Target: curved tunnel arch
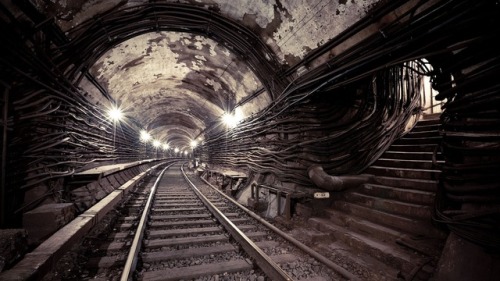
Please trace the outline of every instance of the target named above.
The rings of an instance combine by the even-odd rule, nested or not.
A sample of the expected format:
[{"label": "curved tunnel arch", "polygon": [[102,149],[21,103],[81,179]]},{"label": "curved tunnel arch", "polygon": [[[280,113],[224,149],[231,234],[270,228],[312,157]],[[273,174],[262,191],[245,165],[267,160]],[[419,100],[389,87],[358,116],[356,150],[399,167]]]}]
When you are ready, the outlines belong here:
[{"label": "curved tunnel arch", "polygon": [[174,128],[168,131],[170,133],[167,137],[167,142],[171,148],[175,148],[176,147],[180,149],[185,147],[189,147],[189,144],[192,139],[192,138],[189,134],[189,132],[187,132],[181,128]]},{"label": "curved tunnel arch", "polygon": [[187,113],[179,112],[168,112],[158,116],[148,124],[147,130],[154,134],[158,136],[158,139],[165,139],[169,134],[163,133],[158,129],[167,126],[176,126],[183,129],[182,131],[186,132],[190,137],[190,141],[199,133],[200,125],[201,121],[193,118],[186,118]]},{"label": "curved tunnel arch", "polygon": [[[244,26],[223,16],[201,8],[185,4],[173,3],[150,3],[126,8],[100,15],[79,25],[77,29],[68,31],[73,40],[65,46],[66,52],[77,54],[73,61],[65,61],[63,68],[69,78],[77,79],[81,75],[80,71],[91,68],[103,54],[115,46],[132,38],[146,33],[164,31],[173,31],[190,33],[200,35],[211,39],[224,45],[233,53],[247,63],[263,83],[269,94],[273,97],[278,96],[288,83],[287,79],[279,77],[281,66],[272,50],[265,44],[251,31]],[[128,17],[130,19],[126,21],[115,19]]]},{"label": "curved tunnel arch", "polygon": [[[195,128],[200,133],[222,115],[224,111],[232,111],[235,105],[245,101],[262,87],[270,98],[261,100],[266,104],[280,93],[286,83],[282,78],[278,79],[280,66],[271,50],[256,36],[245,27],[222,16],[200,8],[182,4],[149,4],[126,8],[102,15],[97,19],[83,23],[79,28],[68,32],[74,39],[65,46],[68,52],[79,54],[75,60],[62,65],[70,79],[80,81],[84,78],[77,70],[86,69],[104,85],[106,95],[127,107],[151,108],[150,103],[166,104],[172,102],[173,106],[190,108],[191,113],[183,116],[188,118],[204,118],[204,127]],[[143,77],[143,81],[136,80],[128,90],[116,89],[111,83],[121,83],[130,78],[130,69],[136,66],[142,74],[150,71],[140,71],[148,66],[142,60],[154,60],[158,55],[151,56],[155,48],[161,58],[154,63],[165,64],[165,52],[174,53],[177,67],[191,68],[192,72],[188,73],[183,69],[185,76],[173,75],[165,77],[160,71],[154,79]],[[130,56],[119,63],[111,60],[117,56],[107,54],[120,52],[126,54],[130,47],[131,41],[140,37],[150,44],[141,55]],[[157,92],[173,90],[172,86],[190,94],[193,102],[189,103],[189,98],[185,99],[189,104],[179,104],[180,99],[169,97],[154,101],[148,95],[147,90]],[[143,127],[151,127],[141,114],[135,113]],[[212,59],[203,53],[213,54],[217,52],[218,59]],[[143,92],[143,97],[133,98],[138,92]],[[141,15],[140,24],[135,21],[137,15]],[[251,114],[263,107],[260,103],[256,108]],[[205,44],[208,39],[218,44]],[[168,36],[178,37],[175,43]],[[192,41],[186,43],[188,36]],[[101,79],[107,75],[109,80]],[[120,20],[129,17],[128,21]],[[196,94],[200,98],[193,98]],[[154,110],[161,110],[159,106]],[[205,82],[199,83],[202,78]],[[189,16],[185,14],[189,10]],[[195,56],[198,61],[193,60]]]}]

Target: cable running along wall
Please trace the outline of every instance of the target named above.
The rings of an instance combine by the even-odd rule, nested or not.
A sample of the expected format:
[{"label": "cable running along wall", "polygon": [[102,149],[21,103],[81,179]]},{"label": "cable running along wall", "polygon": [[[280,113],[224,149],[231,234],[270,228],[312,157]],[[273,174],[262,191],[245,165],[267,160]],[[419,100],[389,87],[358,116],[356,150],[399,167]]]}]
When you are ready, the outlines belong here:
[{"label": "cable running along wall", "polygon": [[[272,105],[257,116],[244,121],[236,128],[211,134],[198,152],[206,161],[245,168],[255,173],[273,174],[281,181],[311,186],[305,172],[311,163],[321,163],[329,174],[351,174],[361,172],[381,154],[395,138],[402,135],[407,118],[420,108],[417,101],[420,79],[419,74],[429,76],[434,89],[441,93],[435,98],[444,102],[441,131],[443,138],[440,148],[446,161],[442,169],[434,219],[444,224],[456,234],[491,251],[500,251],[500,185],[498,179],[500,168],[500,95],[500,79],[499,33],[494,27],[500,26],[500,5],[494,1],[456,1],[439,1],[429,6],[427,1],[421,1],[419,6],[399,16],[398,20],[384,27],[377,33],[292,82]],[[423,59],[432,63],[432,69],[425,66]]]}]

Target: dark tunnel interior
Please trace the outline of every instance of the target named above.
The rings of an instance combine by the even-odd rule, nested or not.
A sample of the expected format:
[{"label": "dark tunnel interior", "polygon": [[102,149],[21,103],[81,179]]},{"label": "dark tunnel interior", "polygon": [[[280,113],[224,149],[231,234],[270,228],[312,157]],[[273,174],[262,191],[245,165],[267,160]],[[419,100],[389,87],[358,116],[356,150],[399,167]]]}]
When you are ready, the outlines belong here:
[{"label": "dark tunnel interior", "polygon": [[[489,278],[498,272],[500,244],[500,168],[500,29],[500,5],[498,1],[351,1],[296,5],[295,1],[255,1],[239,5],[229,1],[92,1],[6,1],[0,4],[1,31],[0,82],[2,113],[1,229],[23,229],[23,215],[46,204],[73,203],[77,213],[82,213],[99,200],[81,192],[87,184],[75,180],[81,172],[97,167],[143,161],[186,160],[198,171],[228,171],[245,175],[246,181],[233,195],[240,198],[252,183],[303,193],[320,190],[338,194],[343,192],[323,182],[338,176],[347,185],[364,176],[371,177],[391,147],[415,128],[418,121],[431,113],[439,118],[439,142],[429,152],[431,166],[439,170],[429,216],[434,226],[447,233],[439,264],[455,264],[451,273],[442,268],[436,280],[481,280],[467,278],[480,272]],[[457,268],[471,260],[485,261],[483,265],[471,266],[465,274]],[[121,110],[121,120],[110,119],[109,113],[112,108]],[[471,248],[453,246],[457,239],[465,240]],[[297,199],[294,212],[301,206],[316,203]],[[224,118],[232,118],[233,124],[224,124]]]}]

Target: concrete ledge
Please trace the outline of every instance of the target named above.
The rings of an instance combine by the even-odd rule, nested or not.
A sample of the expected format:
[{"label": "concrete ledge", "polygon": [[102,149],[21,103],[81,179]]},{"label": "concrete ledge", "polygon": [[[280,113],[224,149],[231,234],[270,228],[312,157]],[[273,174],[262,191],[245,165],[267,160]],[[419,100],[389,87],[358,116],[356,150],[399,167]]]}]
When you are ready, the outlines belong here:
[{"label": "concrete ledge", "polygon": [[95,217],[96,221],[99,222],[107,213],[113,209],[116,204],[118,204],[123,197],[123,192],[120,190],[116,190],[107,195],[106,197],[101,200],[82,214],[82,215],[87,216],[91,216]]},{"label": "concrete ledge", "polygon": [[67,184],[76,186],[81,185],[85,185],[92,182],[97,181],[104,177],[114,174],[116,174],[117,179],[112,180],[122,179],[120,176],[120,172],[137,167],[147,163],[151,163],[155,161],[162,161],[158,159],[149,159],[147,160],[136,161],[132,162],[100,166],[96,167],[86,170],[75,173],[66,179]]},{"label": "concrete ledge", "polygon": [[60,258],[70,250],[72,246],[82,239],[91,229],[96,224],[111,210],[119,203],[126,193],[151,171],[162,164],[158,164],[144,171],[124,184],[119,188],[109,194],[92,207],[80,215],[56,232],[41,244],[33,251],[27,255],[11,269],[0,273],[0,280],[4,281],[39,280],[51,270],[52,270]]},{"label": "concrete ledge", "polygon": [[4,272],[0,273],[0,280],[16,281],[20,281],[41,280],[45,274],[44,272],[46,272],[49,264],[52,264],[52,256],[49,254],[32,254],[28,254],[13,268]]},{"label": "concrete ledge", "polygon": [[146,163],[149,163],[156,160],[154,159],[150,159],[148,160],[144,160],[128,163],[117,164],[102,166],[97,167],[84,171],[77,173],[74,174],[74,176],[91,175],[95,175],[106,176],[116,172]]},{"label": "concrete ledge", "polygon": [[32,210],[23,214],[23,225],[28,234],[28,241],[30,245],[36,245],[41,242],[52,234],[75,218],[76,210],[72,203],[54,203],[50,204],[46,204]]}]

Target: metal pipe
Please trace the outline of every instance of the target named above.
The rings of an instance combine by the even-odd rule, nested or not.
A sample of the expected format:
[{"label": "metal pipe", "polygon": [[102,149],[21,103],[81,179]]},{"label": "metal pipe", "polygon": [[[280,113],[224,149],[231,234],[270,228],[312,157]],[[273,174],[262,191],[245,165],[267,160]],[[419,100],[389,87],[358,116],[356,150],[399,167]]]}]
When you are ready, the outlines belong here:
[{"label": "metal pipe", "polygon": [[318,187],[325,190],[332,191],[342,191],[351,188],[355,188],[362,184],[366,183],[373,179],[375,175],[365,174],[359,175],[339,176],[335,176],[329,175],[324,171],[322,166],[318,165],[313,165],[308,168],[308,175],[312,182]]}]

